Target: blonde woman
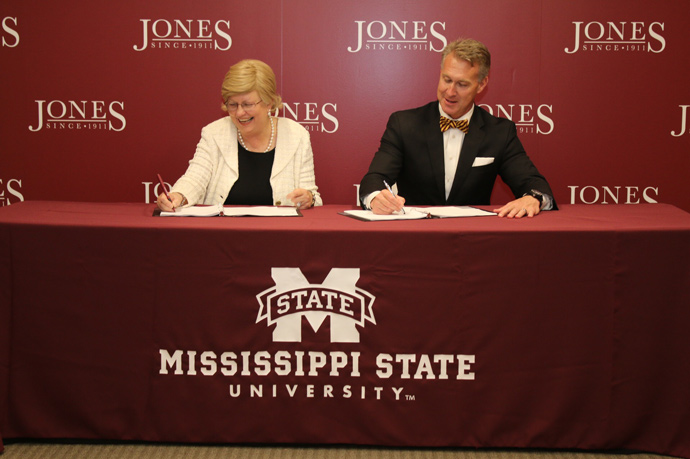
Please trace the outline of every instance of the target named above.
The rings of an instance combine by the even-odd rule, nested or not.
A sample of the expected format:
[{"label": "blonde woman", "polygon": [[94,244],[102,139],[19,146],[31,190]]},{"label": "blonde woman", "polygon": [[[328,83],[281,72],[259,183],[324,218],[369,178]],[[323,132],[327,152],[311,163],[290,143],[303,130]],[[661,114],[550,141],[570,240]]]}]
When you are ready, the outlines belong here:
[{"label": "blonde woman", "polygon": [[223,109],[228,115],[204,127],[194,157],[190,160],[188,169],[172,188],[169,201],[164,192],[158,196],[157,205],[162,211],[170,211],[174,208],[198,204],[253,205],[289,205],[304,209],[323,204],[315,182],[313,155],[308,131],[298,123],[289,119],[272,116],[282,105],[282,98],[277,94],[275,75],[269,65],[257,60],[243,60],[232,66],[225,76],[222,86]]}]

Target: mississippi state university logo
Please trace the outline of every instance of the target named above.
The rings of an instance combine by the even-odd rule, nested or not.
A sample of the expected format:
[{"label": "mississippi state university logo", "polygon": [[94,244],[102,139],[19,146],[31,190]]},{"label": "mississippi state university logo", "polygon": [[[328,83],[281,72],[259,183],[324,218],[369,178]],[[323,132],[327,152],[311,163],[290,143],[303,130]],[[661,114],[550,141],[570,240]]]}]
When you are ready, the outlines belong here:
[{"label": "mississippi state university logo", "polygon": [[260,306],[256,324],[265,319],[269,326],[276,325],[273,334],[273,342],[301,342],[301,330],[302,316],[306,319],[316,333],[327,318],[330,318],[330,338],[332,343],[358,343],[360,338],[357,326],[364,327],[366,321],[376,324],[372,308],[375,296],[355,286],[360,276],[359,268],[333,268],[322,284],[311,284],[305,277],[299,268],[272,268],[272,275],[275,285],[256,296]]}]

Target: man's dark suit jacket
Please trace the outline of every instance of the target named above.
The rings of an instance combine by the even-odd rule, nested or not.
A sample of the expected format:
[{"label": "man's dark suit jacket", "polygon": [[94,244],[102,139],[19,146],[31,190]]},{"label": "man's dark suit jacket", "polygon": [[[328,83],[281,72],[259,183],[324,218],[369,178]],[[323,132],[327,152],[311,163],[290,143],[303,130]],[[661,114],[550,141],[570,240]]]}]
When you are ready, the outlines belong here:
[{"label": "man's dark suit jacket", "polygon": [[448,199],[445,198],[444,175],[444,156],[443,135],[439,127],[440,114],[437,100],[421,107],[393,113],[390,117],[378,151],[360,185],[360,200],[375,191],[385,189],[384,180],[391,185],[397,182],[398,194],[406,199],[406,205],[488,205],[497,175],[509,186],[517,198],[534,189],[554,197],[550,187],[529,158],[518,138],[515,124],[509,120],[495,117],[476,105],[463,144],[453,184]]}]

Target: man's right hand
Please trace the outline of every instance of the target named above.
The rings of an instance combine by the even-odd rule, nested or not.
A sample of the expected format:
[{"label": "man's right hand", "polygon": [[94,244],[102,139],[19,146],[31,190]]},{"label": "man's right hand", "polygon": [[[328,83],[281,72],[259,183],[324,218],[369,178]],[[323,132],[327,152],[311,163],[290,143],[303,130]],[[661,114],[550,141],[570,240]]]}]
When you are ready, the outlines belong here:
[{"label": "man's right hand", "polygon": [[384,189],[371,200],[370,207],[374,214],[387,215],[397,212],[402,211],[405,201],[403,197],[394,195],[388,190]]}]

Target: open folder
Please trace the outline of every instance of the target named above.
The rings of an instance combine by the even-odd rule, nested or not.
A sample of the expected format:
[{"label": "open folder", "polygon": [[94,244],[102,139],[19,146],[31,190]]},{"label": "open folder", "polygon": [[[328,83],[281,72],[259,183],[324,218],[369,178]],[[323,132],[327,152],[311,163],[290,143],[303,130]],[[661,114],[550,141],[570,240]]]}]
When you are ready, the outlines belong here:
[{"label": "open folder", "polygon": [[232,217],[251,216],[274,217],[289,217],[302,216],[301,212],[295,207],[254,206],[246,207],[239,206],[237,207],[228,207],[221,204],[216,205],[202,206],[193,206],[178,208],[173,212],[165,212],[161,211],[159,215],[163,217],[210,217],[219,216]]},{"label": "open folder", "polygon": [[440,206],[436,207],[405,207],[404,212],[388,215],[378,215],[369,210],[350,210],[342,212],[341,214],[347,216],[357,219],[367,221],[411,220],[435,218],[453,218],[466,217],[493,216],[497,215],[497,213],[468,206]]}]

